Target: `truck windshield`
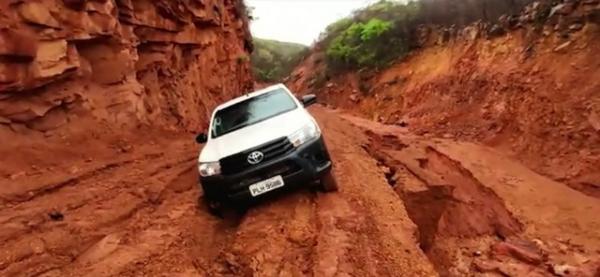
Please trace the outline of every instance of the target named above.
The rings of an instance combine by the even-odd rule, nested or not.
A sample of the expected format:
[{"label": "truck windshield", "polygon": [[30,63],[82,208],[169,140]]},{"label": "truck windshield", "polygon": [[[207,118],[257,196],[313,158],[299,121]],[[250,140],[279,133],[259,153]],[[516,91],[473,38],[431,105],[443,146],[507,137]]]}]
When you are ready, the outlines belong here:
[{"label": "truck windshield", "polygon": [[289,93],[285,90],[280,88],[235,104],[220,110],[216,112],[212,125],[212,137],[215,138],[234,131],[257,123],[286,112],[293,110],[297,107],[296,103],[291,97]]}]

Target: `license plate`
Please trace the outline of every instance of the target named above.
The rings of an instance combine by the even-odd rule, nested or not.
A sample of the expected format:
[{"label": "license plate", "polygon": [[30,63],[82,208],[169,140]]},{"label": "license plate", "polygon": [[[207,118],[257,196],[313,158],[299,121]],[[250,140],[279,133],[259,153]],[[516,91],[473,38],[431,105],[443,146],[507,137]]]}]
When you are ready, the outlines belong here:
[{"label": "license plate", "polygon": [[285,185],[281,176],[276,176],[269,179],[250,185],[249,188],[250,192],[253,197],[263,194],[267,192],[281,187]]}]

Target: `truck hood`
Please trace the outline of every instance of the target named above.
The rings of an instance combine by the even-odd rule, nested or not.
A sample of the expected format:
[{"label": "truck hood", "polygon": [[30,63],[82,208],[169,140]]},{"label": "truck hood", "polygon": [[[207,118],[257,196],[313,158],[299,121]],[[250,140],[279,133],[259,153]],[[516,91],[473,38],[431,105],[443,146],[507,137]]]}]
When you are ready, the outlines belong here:
[{"label": "truck hood", "polygon": [[298,108],[294,110],[241,129],[235,131],[219,137],[210,139],[203,148],[199,156],[198,162],[213,162],[218,161],[222,158],[250,149],[273,140],[290,135],[301,128],[308,123],[315,122],[311,115],[305,109]]}]

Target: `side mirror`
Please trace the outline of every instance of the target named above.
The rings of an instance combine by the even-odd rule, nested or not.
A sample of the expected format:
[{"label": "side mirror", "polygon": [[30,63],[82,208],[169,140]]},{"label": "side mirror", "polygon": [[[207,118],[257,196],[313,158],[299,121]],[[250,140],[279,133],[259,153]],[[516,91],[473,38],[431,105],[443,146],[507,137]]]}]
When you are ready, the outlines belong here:
[{"label": "side mirror", "polygon": [[309,94],[302,96],[302,97],[301,101],[304,106],[307,107],[311,105],[316,103],[317,101],[317,97],[313,94]]},{"label": "side mirror", "polygon": [[206,134],[205,133],[202,133],[198,134],[196,138],[196,142],[199,144],[203,144],[207,142],[208,138]]}]

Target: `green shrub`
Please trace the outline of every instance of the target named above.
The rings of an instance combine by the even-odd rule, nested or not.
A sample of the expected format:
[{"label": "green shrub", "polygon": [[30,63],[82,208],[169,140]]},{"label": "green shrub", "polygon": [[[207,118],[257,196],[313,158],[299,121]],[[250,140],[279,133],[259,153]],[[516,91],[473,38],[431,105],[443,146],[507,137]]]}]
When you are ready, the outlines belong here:
[{"label": "green shrub", "polygon": [[379,37],[386,32],[390,30],[392,24],[388,21],[383,21],[376,18],[375,19],[371,19],[368,23],[364,25],[360,31],[360,37],[363,42],[368,42],[375,38]]},{"label": "green shrub", "polygon": [[[373,19],[368,23],[371,28],[368,32],[365,24],[360,22],[352,24],[344,31],[336,37],[333,40],[326,51],[327,56],[332,60],[348,64],[355,64],[357,65],[369,63],[374,58],[374,54],[369,52],[367,48],[368,43],[387,30],[388,22],[383,23],[383,21],[377,19]],[[372,31],[374,25],[378,25],[379,32]]]},{"label": "green shrub", "polygon": [[[419,46],[417,42],[417,27],[422,24],[428,24],[441,25],[446,27],[455,26],[459,27],[479,20],[494,21],[502,14],[512,14],[516,13],[533,0],[472,0],[466,1],[444,0],[423,0],[406,2],[402,1],[382,0],[354,12],[351,16],[341,19],[327,27],[320,37],[318,46],[324,49],[326,53],[328,70],[339,70],[363,68],[378,68],[389,65],[395,60],[402,58],[410,51]],[[540,17],[544,17],[543,13]]]},{"label": "green shrub", "polygon": [[325,48],[329,70],[339,70],[357,68],[377,68],[386,66],[395,60],[404,56],[411,48],[412,41],[411,37],[413,28],[406,27],[416,23],[416,17],[420,6],[415,1],[405,4],[394,1],[380,1],[356,12],[352,17],[342,19],[330,25],[321,36],[321,43]]},{"label": "green shrub", "polygon": [[373,18],[365,23],[360,22],[356,22],[352,24],[334,38],[327,48],[326,51],[328,63],[333,69],[346,68],[371,67],[382,66],[397,58],[406,52],[405,41],[401,38],[392,36],[391,32],[394,25],[391,21],[382,20],[377,18]]}]

